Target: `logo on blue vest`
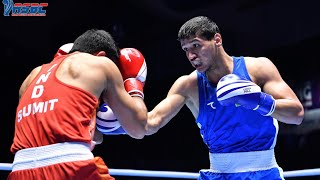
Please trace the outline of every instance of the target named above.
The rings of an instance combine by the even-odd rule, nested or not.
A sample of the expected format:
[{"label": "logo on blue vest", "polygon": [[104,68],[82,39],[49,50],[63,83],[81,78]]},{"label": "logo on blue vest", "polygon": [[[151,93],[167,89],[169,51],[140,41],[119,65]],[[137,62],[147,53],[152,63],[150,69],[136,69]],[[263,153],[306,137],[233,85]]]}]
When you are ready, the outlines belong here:
[{"label": "logo on blue vest", "polygon": [[6,16],[46,16],[46,10],[43,8],[48,6],[48,3],[14,3],[13,0],[2,0],[2,2],[4,6],[4,10],[3,15]]},{"label": "logo on blue vest", "polygon": [[215,102],[211,102],[206,104],[212,108],[212,109],[216,109],[217,108],[213,105],[214,103]]}]

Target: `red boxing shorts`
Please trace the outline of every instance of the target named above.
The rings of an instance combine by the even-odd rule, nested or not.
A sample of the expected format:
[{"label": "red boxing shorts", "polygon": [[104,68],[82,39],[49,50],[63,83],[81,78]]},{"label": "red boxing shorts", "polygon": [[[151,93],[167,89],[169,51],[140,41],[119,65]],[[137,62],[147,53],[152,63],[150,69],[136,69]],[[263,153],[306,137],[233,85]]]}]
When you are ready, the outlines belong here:
[{"label": "red boxing shorts", "polygon": [[8,175],[8,180],[18,180],[16,179],[33,180],[55,180],[59,179],[78,180],[114,180],[114,178],[110,176],[108,168],[101,157],[93,157],[92,153],[88,145],[84,143],[59,143],[57,144],[34,148],[25,149],[21,150],[16,153],[12,168],[12,172]]}]

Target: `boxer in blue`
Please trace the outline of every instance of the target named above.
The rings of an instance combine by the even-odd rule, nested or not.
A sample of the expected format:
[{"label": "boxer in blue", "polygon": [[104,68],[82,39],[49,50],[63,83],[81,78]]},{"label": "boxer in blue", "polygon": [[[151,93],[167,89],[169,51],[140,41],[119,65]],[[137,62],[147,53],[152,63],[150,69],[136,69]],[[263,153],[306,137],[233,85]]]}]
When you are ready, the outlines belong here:
[{"label": "boxer in blue", "polygon": [[278,131],[278,121],[285,123],[298,125],[302,122],[304,114],[303,106],[293,91],[283,79],[272,61],[264,57],[236,57],[228,55],[223,47],[222,38],[218,26],[207,17],[200,16],[191,19],[182,25],[178,34],[178,39],[190,63],[196,70],[189,74],[182,76],[176,80],[168,92],[167,97],[158,104],[148,115],[147,131],[149,135],[156,132],[170,121],[180,110],[185,104],[194,116],[204,142],[209,147],[210,169],[200,170],[199,180],[244,179],[249,180],[271,180],[284,179],[282,170],[277,163],[274,152]]},{"label": "boxer in blue", "polygon": [[[277,163],[274,152],[278,131],[278,122],[297,125],[301,124],[304,114],[303,106],[291,88],[282,78],[276,66],[267,57],[237,57],[228,55],[223,47],[222,38],[218,26],[207,17],[200,16],[191,19],[181,26],[177,37],[191,64],[196,70],[187,75],[181,76],[174,82],[167,95],[155,108],[148,113],[148,121],[146,125],[147,135],[153,134],[168,123],[181,109],[185,105],[190,109],[200,130],[204,143],[209,147],[210,169],[200,170],[199,180],[223,180],[227,179],[248,180],[277,180],[284,179],[282,170]],[[116,135],[124,132],[117,130]]]}]

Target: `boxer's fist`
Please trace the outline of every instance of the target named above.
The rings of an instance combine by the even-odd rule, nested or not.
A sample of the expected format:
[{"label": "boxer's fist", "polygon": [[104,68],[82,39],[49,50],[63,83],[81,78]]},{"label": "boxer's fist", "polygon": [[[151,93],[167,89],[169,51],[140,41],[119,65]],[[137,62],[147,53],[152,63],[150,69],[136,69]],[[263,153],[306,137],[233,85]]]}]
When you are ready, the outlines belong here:
[{"label": "boxer's fist", "polygon": [[69,43],[62,45],[58,50],[54,56],[54,58],[58,56],[65,55],[69,53],[73,46],[73,43]]},{"label": "boxer's fist", "polygon": [[274,98],[270,95],[263,92],[261,92],[261,88],[253,82],[243,79],[238,76],[234,74],[228,74],[220,79],[217,85],[217,99],[221,105],[225,106],[234,105],[241,106],[250,109],[258,111],[261,115],[267,116],[272,114],[275,108],[275,102]]},{"label": "boxer's fist", "polygon": [[146,64],[145,59],[141,52],[134,48],[124,48],[120,50],[119,64],[119,68],[124,80],[124,84],[125,88],[130,95],[133,96],[138,96],[142,98],[144,98],[143,87],[146,79],[147,73],[147,68]]},{"label": "boxer's fist", "polygon": [[103,103],[100,107],[97,113],[96,120],[96,126],[99,131],[103,134],[108,135],[113,135],[126,134],[125,130],[122,128],[119,122],[115,116],[114,116],[113,112],[109,106],[105,103]]}]

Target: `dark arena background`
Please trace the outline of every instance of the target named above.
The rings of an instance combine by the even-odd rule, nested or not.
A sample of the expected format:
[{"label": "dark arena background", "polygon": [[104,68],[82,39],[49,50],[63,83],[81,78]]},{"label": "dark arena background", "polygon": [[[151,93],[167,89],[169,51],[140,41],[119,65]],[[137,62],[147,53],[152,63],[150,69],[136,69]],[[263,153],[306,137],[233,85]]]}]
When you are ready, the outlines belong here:
[{"label": "dark arena background", "polygon": [[[4,6],[2,2],[0,19],[1,29],[0,39],[1,87],[1,98],[0,163],[12,163],[13,157],[9,150],[13,137],[14,131],[15,109],[18,103],[18,93],[20,85],[28,73],[36,66],[51,61],[56,51],[61,45],[71,42],[87,29],[94,28],[104,29],[110,32],[114,36],[120,47],[133,47],[139,49],[145,56],[148,69],[148,74],[145,86],[145,103],[150,110],[165,97],[171,85],[179,76],[190,73],[193,69],[180,47],[177,37],[178,30],[183,23],[194,16],[203,15],[210,17],[217,23],[221,31],[225,50],[231,55],[238,56],[264,56],[270,58],[277,67],[283,78],[296,92],[305,107],[305,120],[300,126],[280,124],[276,154],[277,161],[284,171],[320,168],[320,70],[319,65],[320,39],[319,6],[317,1],[278,0],[199,0],[195,1],[191,0],[178,1],[170,0],[147,0],[127,1],[123,0],[89,1],[20,1],[14,0],[14,3],[48,3],[45,17],[23,17],[3,16]],[[208,151],[200,136],[199,130],[191,113],[187,107],[183,107],[182,111],[166,126],[156,134],[140,140],[133,139],[126,135],[114,136],[104,136],[104,142],[93,150],[94,155],[101,156],[109,167],[115,169],[130,169],[193,172],[209,168]],[[117,176],[116,179],[151,179],[151,178]],[[320,180],[320,175],[311,177],[293,178],[287,179],[297,179]],[[10,171],[0,171],[0,179],[5,179]]]}]

